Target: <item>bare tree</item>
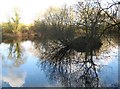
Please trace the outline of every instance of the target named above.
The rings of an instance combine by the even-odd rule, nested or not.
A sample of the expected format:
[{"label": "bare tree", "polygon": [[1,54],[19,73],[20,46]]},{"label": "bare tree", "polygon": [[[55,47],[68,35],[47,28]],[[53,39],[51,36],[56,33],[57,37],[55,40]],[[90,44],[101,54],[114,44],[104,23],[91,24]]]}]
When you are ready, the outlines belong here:
[{"label": "bare tree", "polygon": [[19,27],[20,21],[20,13],[18,9],[19,8],[15,8],[13,12],[14,16],[13,16],[8,19],[8,24],[10,29],[11,28],[13,32],[17,31]]},{"label": "bare tree", "polygon": [[85,37],[101,37],[104,32],[109,29],[110,29],[115,26],[119,26],[119,22],[117,18],[113,15],[117,13],[118,8],[112,9],[111,7],[119,3],[113,3],[110,5],[109,5],[105,8],[102,7],[100,2],[97,0],[91,1],[93,0],[88,0],[90,1],[78,2],[77,6],[76,4],[77,9],[76,7],[77,20],[78,18],[77,25],[78,25],[80,30],[84,30],[82,31],[86,33],[84,34],[88,36]]},{"label": "bare tree", "polygon": [[[74,31],[75,27],[74,23],[75,25],[74,20],[74,15],[73,8],[71,7],[67,7],[66,5],[62,8],[58,8],[52,7],[47,10],[45,14],[44,12],[44,14],[40,20],[37,20],[35,24],[38,25],[35,27],[38,27],[37,30],[40,31],[42,30],[42,32],[43,34],[43,32],[48,33],[47,36],[49,36],[50,39],[51,37],[65,43],[66,42],[74,38]],[[43,31],[42,28],[43,29],[44,29]]]}]

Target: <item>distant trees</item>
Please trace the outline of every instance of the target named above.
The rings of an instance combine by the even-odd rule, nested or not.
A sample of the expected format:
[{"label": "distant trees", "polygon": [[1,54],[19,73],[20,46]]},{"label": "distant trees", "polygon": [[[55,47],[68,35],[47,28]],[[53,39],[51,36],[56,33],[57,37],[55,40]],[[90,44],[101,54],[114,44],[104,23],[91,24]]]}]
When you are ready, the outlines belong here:
[{"label": "distant trees", "polygon": [[8,26],[8,29],[11,29],[13,32],[19,30],[20,18],[20,14],[18,10],[16,8],[13,13],[14,15],[12,18],[11,16],[8,20],[8,24],[7,22]]},{"label": "distant trees", "polygon": [[2,28],[3,31],[8,32],[15,33],[13,32],[18,32],[20,30],[25,30],[26,29],[27,31],[27,26],[24,24],[20,23],[20,18],[21,20],[20,14],[20,10],[19,12],[18,8],[15,8],[13,12],[13,16],[9,17],[7,22],[5,22],[1,24]]},{"label": "distant trees", "polygon": [[91,37],[101,36],[103,33],[105,31],[109,29],[113,29],[111,28],[118,25],[117,18],[113,16],[113,13],[111,13],[116,11],[113,9],[111,9],[111,5],[107,5],[109,6],[107,8],[103,8],[101,5],[101,3],[97,0],[93,1],[89,0],[89,1],[78,2],[76,10],[77,17],[76,18],[78,19],[77,24],[80,30],[81,28],[84,32],[86,36],[87,35],[86,37],[90,36]]},{"label": "distant trees", "polygon": [[78,2],[76,9],[77,19],[78,19],[77,24],[81,31],[82,30],[83,30],[85,35],[87,35],[87,37],[90,36],[98,35],[94,33],[98,32],[97,31],[99,27],[99,25],[101,21],[102,20],[106,17],[104,16],[101,20],[101,16],[102,18],[100,7],[99,9],[98,5],[93,5],[94,2],[88,1],[84,2]]},{"label": "distant trees", "polygon": [[74,29],[75,25],[74,21],[75,19],[73,18],[75,18],[73,10],[73,8],[69,7],[68,9],[67,6],[62,7],[64,8],[54,8],[52,7],[47,10],[45,14],[44,12],[44,15],[39,20],[35,21],[34,26],[36,29],[36,30],[46,34],[48,33],[47,37],[48,35],[49,37],[49,35],[53,37],[62,41],[65,41],[70,40],[70,36],[72,38],[74,38],[74,31],[75,27]]},{"label": "distant trees", "polygon": [[18,30],[20,19],[19,12],[15,10],[14,13],[14,17],[11,17],[11,21],[12,20],[11,22],[13,23],[13,28],[15,31]]},{"label": "distant trees", "polygon": [[113,8],[113,6],[117,5],[119,3],[107,4],[109,5],[105,8],[102,7],[101,3],[97,0],[86,0],[82,2],[78,2],[75,6],[76,7],[69,7],[65,6],[62,8],[54,8],[52,7],[48,9],[40,19],[36,20],[33,27],[34,28],[39,32],[42,32],[41,36],[43,33],[47,34],[47,36],[51,34],[54,35],[55,38],[62,39],[62,41],[68,41],[80,36],[85,36],[89,38],[90,37],[101,37],[103,33],[107,31],[108,29],[112,29],[118,27],[119,25],[119,19],[113,14],[116,14],[118,9],[117,9],[118,7]]},{"label": "distant trees", "polygon": [[[75,7],[70,6],[66,6],[58,8],[54,7],[50,7],[41,17],[34,21],[33,25],[30,28],[31,32],[35,32],[37,36],[41,37],[45,37],[46,36],[50,39],[54,39],[52,38],[59,40],[63,42],[68,42],[74,39],[75,38],[82,36],[86,36],[86,38],[91,38],[96,37],[101,38],[101,37],[107,30],[112,29],[120,28],[120,20],[118,17],[117,19],[118,8],[117,4],[120,4],[116,2],[114,2],[111,4],[106,5],[106,6],[104,9],[103,7],[99,1],[100,0],[83,0],[85,1],[81,1],[76,4]],[[7,23],[3,23],[2,25],[2,29],[7,30],[10,32],[15,32],[22,29],[28,29],[25,25],[20,23],[20,14],[18,10],[16,9],[14,12],[14,16],[10,17]]]}]

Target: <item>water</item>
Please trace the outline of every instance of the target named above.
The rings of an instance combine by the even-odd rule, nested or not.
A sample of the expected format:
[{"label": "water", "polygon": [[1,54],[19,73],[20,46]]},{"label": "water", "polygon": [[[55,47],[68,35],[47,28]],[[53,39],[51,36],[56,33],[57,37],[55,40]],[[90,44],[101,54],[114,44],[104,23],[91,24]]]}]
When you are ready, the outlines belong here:
[{"label": "water", "polygon": [[[56,53],[50,51],[52,47],[35,41],[31,41],[27,40],[29,41],[24,41],[12,43],[1,43],[0,46],[0,55],[2,58],[2,87],[71,87],[69,86],[76,87],[96,86],[99,87],[113,87],[117,86],[118,82],[118,47],[115,43],[114,46],[110,45],[109,46],[103,45],[99,51],[100,52],[97,51],[95,55],[89,56],[88,57],[88,58],[92,57],[95,64],[94,66],[92,63],[85,63],[81,62],[84,57],[85,53],[81,53],[71,50],[70,53],[61,60],[58,55],[56,58],[56,56],[52,59],[51,60],[52,56]],[[57,47],[55,44],[54,47],[56,46]],[[59,60],[55,60],[58,59],[59,59]]]}]

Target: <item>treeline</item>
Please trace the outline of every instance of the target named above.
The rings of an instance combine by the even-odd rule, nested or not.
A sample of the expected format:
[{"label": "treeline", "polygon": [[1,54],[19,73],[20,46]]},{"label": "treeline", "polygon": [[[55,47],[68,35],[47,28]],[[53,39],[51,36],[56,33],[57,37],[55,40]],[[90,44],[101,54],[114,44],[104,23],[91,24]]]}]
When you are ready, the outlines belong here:
[{"label": "treeline", "polygon": [[14,17],[10,18],[10,20],[6,23],[1,24],[3,31],[4,32],[13,33],[17,33],[21,32],[22,35],[27,33],[27,35],[31,35],[37,37],[43,37],[54,38],[58,39],[62,41],[71,40],[75,38],[80,36],[93,37],[99,37],[99,38],[106,32],[110,30],[117,31],[119,28],[120,30],[120,18],[117,17],[118,11],[118,6],[119,2],[114,3],[110,4],[103,8],[101,3],[97,0],[86,0],[82,2],[78,2],[76,5],[72,6],[66,6],[59,8],[52,7],[47,10],[43,15],[36,20],[32,24],[31,26],[27,26],[23,24],[20,23],[20,20],[19,13],[15,12]]},{"label": "treeline", "polygon": [[79,2],[73,7],[69,7],[65,6],[60,8],[49,8],[44,14],[44,15],[34,22],[32,29],[34,29],[38,35],[42,37],[43,36],[47,36],[48,38],[53,37],[60,40],[71,40],[77,37],[81,36],[85,36],[89,38],[90,37],[99,37],[99,38],[106,32],[112,31],[114,32],[118,31],[119,28],[120,30],[120,18],[117,17],[118,10],[118,6],[119,2],[114,3],[110,4],[104,8],[102,6],[100,2],[96,1],[89,0],[88,2],[87,0],[83,2]]}]

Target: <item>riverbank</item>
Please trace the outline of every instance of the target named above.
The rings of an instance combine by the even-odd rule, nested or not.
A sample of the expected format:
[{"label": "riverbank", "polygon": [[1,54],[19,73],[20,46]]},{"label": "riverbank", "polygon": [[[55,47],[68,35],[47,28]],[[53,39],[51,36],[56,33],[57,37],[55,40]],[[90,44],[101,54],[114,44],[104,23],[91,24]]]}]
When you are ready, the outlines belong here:
[{"label": "riverbank", "polygon": [[[7,43],[13,43],[17,41],[24,41],[28,40],[33,41],[35,40],[38,41],[53,40],[60,40],[57,38],[60,38],[62,40],[64,40],[62,39],[66,37],[63,37],[63,34],[61,38],[61,36],[60,37],[55,37],[60,35],[60,34],[61,33],[57,33],[55,34],[51,32],[45,32],[45,33],[34,31],[36,30],[20,30],[22,31],[10,32],[2,31],[2,42]],[[109,30],[111,31],[107,31],[106,34],[105,32],[101,38],[102,39],[107,39],[105,38],[109,36],[110,38],[114,38],[114,42],[115,40],[117,44],[118,43],[118,39],[120,35],[120,33],[119,35],[120,31],[116,30]],[[70,34],[69,37],[71,36]],[[83,41],[82,43],[84,43]],[[56,35],[57,34],[59,35]]]}]

